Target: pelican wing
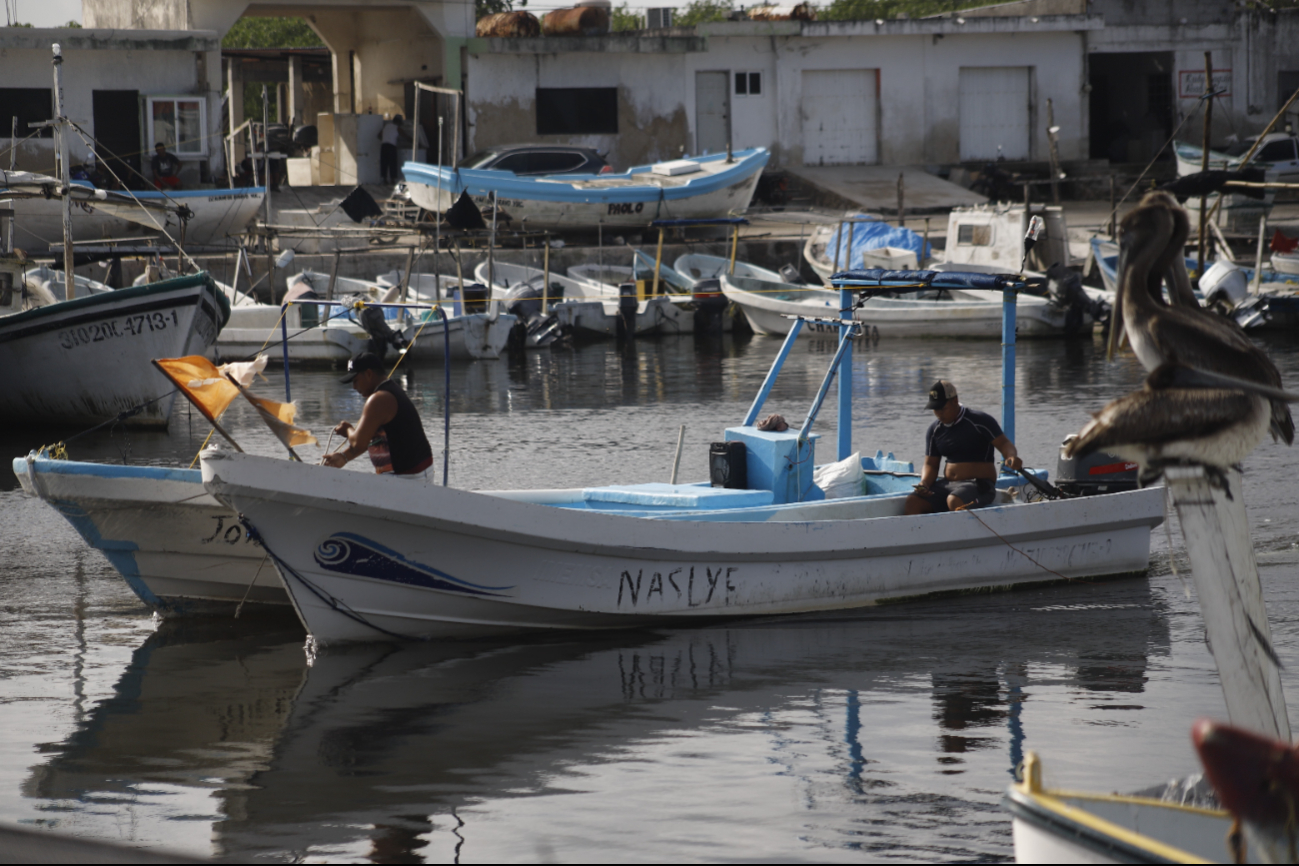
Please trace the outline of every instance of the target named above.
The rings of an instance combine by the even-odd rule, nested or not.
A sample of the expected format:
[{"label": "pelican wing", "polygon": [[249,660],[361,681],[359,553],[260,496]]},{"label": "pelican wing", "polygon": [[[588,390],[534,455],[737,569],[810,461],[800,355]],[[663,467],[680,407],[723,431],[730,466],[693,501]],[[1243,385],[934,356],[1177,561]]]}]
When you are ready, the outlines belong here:
[{"label": "pelican wing", "polygon": [[1255,410],[1254,397],[1232,390],[1202,389],[1153,389],[1145,388],[1122,397],[1106,405],[1064,449],[1066,457],[1082,457],[1096,451],[1110,451],[1127,446],[1161,446],[1175,442],[1209,438],[1235,425]]}]

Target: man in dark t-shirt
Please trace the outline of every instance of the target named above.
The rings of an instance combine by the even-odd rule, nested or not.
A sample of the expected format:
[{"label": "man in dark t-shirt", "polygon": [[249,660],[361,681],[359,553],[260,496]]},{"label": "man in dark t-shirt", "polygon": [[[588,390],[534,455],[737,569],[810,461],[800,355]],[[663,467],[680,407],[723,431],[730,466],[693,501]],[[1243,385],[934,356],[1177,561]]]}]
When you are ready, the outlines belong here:
[{"label": "man in dark t-shirt", "polygon": [[[930,389],[927,407],[933,411],[937,419],[927,431],[925,456],[920,482],[906,501],[904,514],[911,515],[960,510],[987,505],[994,501],[997,470],[994,461],[994,449],[1001,452],[1007,466],[1015,470],[1023,466],[1015,445],[1005,435],[996,420],[991,415],[960,405],[954,384],[941,379]],[[943,480],[938,480],[940,464],[946,458]]]},{"label": "man in dark t-shirt", "polygon": [[391,473],[398,477],[427,479],[427,470],[432,466],[432,453],[416,408],[400,386],[385,376],[383,363],[375,353],[366,352],[349,361],[348,374],[341,381],[351,384],[365,400],[360,419],[355,425],[348,421],[341,421],[334,429],[334,433],[346,437],[348,445],[341,450],[325,455],[322,463],[339,469],[352,459],[367,451],[377,474]]},{"label": "man in dark t-shirt", "polygon": [[159,189],[165,188],[179,190],[181,186],[179,175],[181,167],[179,159],[173,154],[167,151],[163,143],[159,142],[155,146],[155,153],[151,160],[151,170],[155,187]]}]

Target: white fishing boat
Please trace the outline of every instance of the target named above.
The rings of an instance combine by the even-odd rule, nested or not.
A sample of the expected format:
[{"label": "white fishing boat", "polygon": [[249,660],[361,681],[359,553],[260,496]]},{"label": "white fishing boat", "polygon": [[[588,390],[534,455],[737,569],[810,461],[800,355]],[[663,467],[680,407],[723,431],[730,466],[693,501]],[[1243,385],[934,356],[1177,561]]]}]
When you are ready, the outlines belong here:
[{"label": "white fishing boat", "polygon": [[[277,565],[303,623],[321,644],[360,640],[453,637],[568,628],[599,629],[845,608],[933,592],[991,588],[1029,581],[1142,572],[1148,563],[1150,531],[1163,520],[1163,492],[1157,488],[1031,503],[1003,492],[995,505],[981,510],[912,517],[902,515],[911,484],[910,464],[851,454],[851,338],[841,341],[802,428],[778,433],[753,427],[797,334],[797,323],[742,424],[725,431],[731,450],[745,453],[742,488],[692,484],[637,484],[561,490],[473,492],[415,484],[211,449],[201,455],[205,487],[246,518]],[[810,429],[837,372],[840,376],[839,459],[850,476],[859,462],[861,494],[830,499],[813,483],[816,440]],[[843,293],[907,287],[877,271],[845,277]],[[1013,438],[1013,378],[1006,379],[1003,428]],[[1014,331],[1003,335],[1003,376],[1013,377]],[[983,277],[984,284],[1012,289],[1023,285],[1014,277]],[[957,281],[952,275],[935,275],[932,282]]]},{"label": "white fishing boat", "polygon": [[[344,303],[358,300],[371,303],[396,304],[400,302],[400,286],[336,276],[332,296],[339,304],[289,303],[286,308],[264,304],[236,306],[214,349],[220,360],[242,360],[268,348],[271,359],[282,362],[286,351],[290,362],[339,364],[367,349],[373,337]],[[450,317],[444,329],[439,313],[428,308],[437,302],[417,288],[408,292],[407,301],[414,306],[405,311],[393,305],[384,309],[385,322],[410,345],[409,360],[441,363],[445,357],[448,336],[451,361],[498,358],[508,341],[513,320],[495,313],[461,314],[453,303],[444,306]],[[288,279],[288,299],[330,300],[330,275],[305,270]]]},{"label": "white fishing boat", "polygon": [[203,272],[145,286],[98,293],[22,311],[20,292],[0,293],[0,328],[0,363],[7,372],[7,383],[0,391],[0,418],[29,423],[93,424],[117,418],[130,425],[166,427],[176,396],[169,382],[149,365],[150,359],[206,353],[231,314],[229,304],[207,273]]},{"label": "white fishing boat", "polygon": [[[872,297],[853,312],[853,318],[868,329],[871,338],[914,337],[998,338],[1002,332],[1002,304],[998,292],[984,290],[950,288],[899,297]],[[723,274],[721,284],[726,297],[741,309],[756,333],[781,336],[789,333],[794,316],[838,318],[839,296],[834,290]],[[1065,333],[1068,311],[1042,297],[1021,295],[1017,304],[1017,330],[1021,337],[1047,337]],[[833,324],[813,323],[808,332],[835,334],[837,329]],[[1084,327],[1092,322],[1084,318]]]},{"label": "white fishing boat", "polygon": [[694,280],[717,279],[728,274],[737,277],[755,279],[778,283],[783,282],[797,285],[801,283],[787,279],[780,273],[745,262],[737,260],[732,267],[730,259],[724,257],[694,253],[690,253],[677,258],[673,265],[673,270]]},{"label": "white fishing boat", "polygon": [[401,167],[413,202],[427,210],[440,213],[449,209],[464,191],[469,194],[481,210],[496,205],[498,218],[537,229],[609,228],[643,228],[652,220],[670,218],[712,218],[747,210],[770,153],[763,147],[726,154],[716,154],[634,167],[624,172],[593,175],[516,176],[512,171],[442,167],[409,161]]},{"label": "white fishing boat", "polygon": [[[55,269],[46,264],[25,271],[22,276],[29,287],[47,291],[58,301],[66,300],[66,279],[63,271]],[[74,274],[74,297],[84,297],[98,293],[113,291],[113,289],[101,282],[79,275]]]},{"label": "white fishing boat", "polygon": [[[129,191],[98,191],[84,181],[74,181],[91,192],[88,196],[74,198],[72,230],[77,242],[151,236],[164,231],[177,241],[181,240],[180,217],[173,211],[183,206],[192,214],[185,227],[184,245],[217,245],[242,232],[257,214],[264,201],[265,188],[211,189],[168,191],[151,190]],[[15,243],[20,246],[54,244],[62,240],[62,206],[59,198],[29,197],[15,200]],[[103,201],[93,196],[98,192],[108,193]]]},{"label": "white fishing boat", "polygon": [[[556,318],[560,326],[581,337],[607,339],[617,336],[622,300],[616,288],[606,284],[551,272],[549,285],[559,288],[554,298],[547,298],[546,307]],[[693,298],[682,296],[678,304],[670,295],[662,295],[640,299],[635,298],[634,331],[637,336],[655,333],[693,333],[694,311],[686,306]],[[492,298],[508,303],[511,293],[527,292],[531,296],[537,296],[545,282],[544,269],[495,261],[490,269],[486,261],[475,269],[475,278],[484,285],[489,284],[489,270],[493,270]]]},{"label": "white fishing boat", "polygon": [[36,453],[13,459],[13,469],[25,491],[42,499],[70,522],[88,545],[102,552],[141,600],[164,614],[231,614],[238,604],[284,606],[290,604],[281,580],[261,549],[248,540],[236,514],[204,491],[199,470],[101,464],[54,459]]}]

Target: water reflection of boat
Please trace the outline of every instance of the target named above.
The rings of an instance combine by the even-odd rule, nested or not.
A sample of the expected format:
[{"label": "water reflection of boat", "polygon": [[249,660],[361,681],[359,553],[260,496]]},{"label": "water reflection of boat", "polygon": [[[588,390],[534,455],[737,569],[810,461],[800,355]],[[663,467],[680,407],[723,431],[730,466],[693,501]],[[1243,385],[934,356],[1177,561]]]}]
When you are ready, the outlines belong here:
[{"label": "water reflection of boat", "polygon": [[[710,737],[743,737],[745,752],[791,770],[782,775],[796,792],[816,784],[818,809],[888,811],[889,805],[854,798],[885,787],[900,798],[948,796],[949,778],[979,769],[985,756],[1009,772],[1029,739],[1056,723],[1032,718],[1038,689],[1086,694],[1073,716],[1105,698],[1127,705],[1143,689],[1150,658],[1168,653],[1169,621],[1147,581],[971,597],[959,610],[946,603],[922,603],[859,614],[799,618],[729,627],[534,643],[356,647],[321,653],[307,668],[299,634],[228,633],[226,624],[196,631],[167,624],[137,650],[113,697],[96,706],[82,727],[32,769],[24,794],[59,801],[62,809],[112,814],[103,795],[118,793],[140,827],[175,814],[183,795],[139,797],[137,791],[167,785],[212,792],[216,815],[198,821],[198,843],[232,859],[371,848],[392,863],[456,824],[440,817],[495,800],[565,792],[574,767],[631,762],[658,776],[642,785],[695,783],[736,757]],[[919,704],[912,718],[933,719],[907,735],[935,753],[940,774],[898,774],[911,759],[893,754],[879,712],[897,702]],[[662,736],[683,744],[700,738],[690,777],[646,752]],[[914,828],[880,829],[880,845],[917,846]],[[617,832],[630,839],[649,839],[646,820],[629,813]],[[597,835],[611,831],[594,815],[571,817]]]}]

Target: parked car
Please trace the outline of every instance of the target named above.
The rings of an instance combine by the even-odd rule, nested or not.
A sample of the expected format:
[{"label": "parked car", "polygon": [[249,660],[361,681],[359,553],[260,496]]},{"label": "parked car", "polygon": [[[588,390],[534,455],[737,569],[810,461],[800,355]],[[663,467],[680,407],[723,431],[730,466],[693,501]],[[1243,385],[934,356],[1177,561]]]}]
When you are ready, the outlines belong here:
[{"label": "parked car", "polygon": [[538,145],[514,145],[484,149],[459,162],[458,168],[509,170],[518,176],[564,174],[595,174],[610,173],[613,169],[596,150],[582,147]]}]

